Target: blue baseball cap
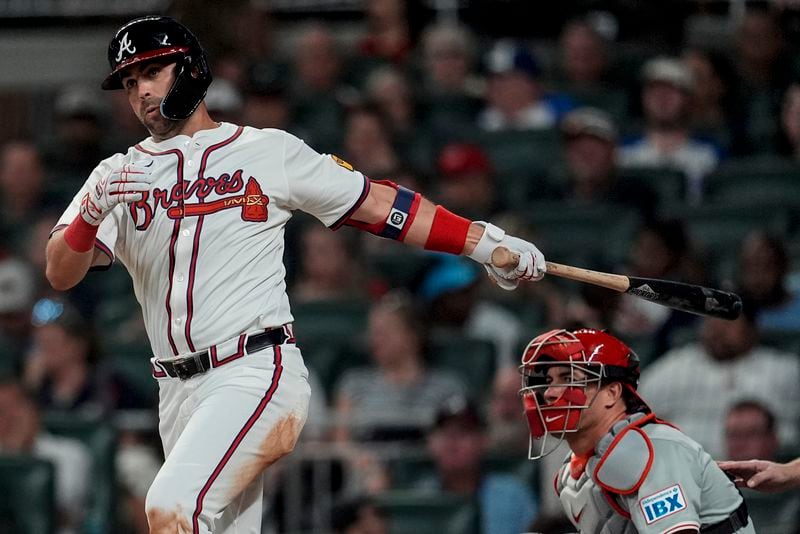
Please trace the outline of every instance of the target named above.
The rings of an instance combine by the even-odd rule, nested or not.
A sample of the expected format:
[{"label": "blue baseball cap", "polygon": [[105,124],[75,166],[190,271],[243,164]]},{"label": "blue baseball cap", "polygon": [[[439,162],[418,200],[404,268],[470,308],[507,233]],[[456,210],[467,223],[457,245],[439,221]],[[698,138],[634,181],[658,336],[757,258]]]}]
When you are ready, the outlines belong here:
[{"label": "blue baseball cap", "polygon": [[430,302],[445,294],[456,292],[475,284],[479,279],[481,273],[480,266],[471,260],[466,260],[460,256],[443,256],[435,266],[430,269],[424,278],[419,290],[420,297],[425,301]]}]

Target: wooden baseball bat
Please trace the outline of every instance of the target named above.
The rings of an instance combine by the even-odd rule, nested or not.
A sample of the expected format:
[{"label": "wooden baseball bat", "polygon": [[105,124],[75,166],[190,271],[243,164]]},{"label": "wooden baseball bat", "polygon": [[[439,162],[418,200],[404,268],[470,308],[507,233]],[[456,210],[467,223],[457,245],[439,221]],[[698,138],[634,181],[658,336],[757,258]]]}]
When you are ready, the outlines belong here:
[{"label": "wooden baseball bat", "polygon": [[[699,315],[709,316],[732,320],[740,315],[742,307],[741,298],[736,294],[716,289],[666,280],[644,278],[601,272],[546,261],[548,274],[610,289],[622,293],[626,293],[664,306]],[[515,267],[519,261],[519,256],[504,247],[497,247],[492,254],[492,265],[501,268]]]}]

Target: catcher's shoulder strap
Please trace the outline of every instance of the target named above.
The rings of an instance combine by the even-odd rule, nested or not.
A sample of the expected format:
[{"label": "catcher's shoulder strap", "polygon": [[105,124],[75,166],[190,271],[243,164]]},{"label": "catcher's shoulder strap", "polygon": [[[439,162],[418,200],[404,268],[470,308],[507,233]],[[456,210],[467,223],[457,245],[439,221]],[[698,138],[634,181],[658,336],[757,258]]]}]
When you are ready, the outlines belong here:
[{"label": "catcher's shoulder strap", "polygon": [[635,415],[617,423],[598,443],[595,454],[589,462],[589,471],[599,487],[612,494],[621,495],[628,495],[636,492],[647,477],[654,460],[654,451],[652,443],[642,427],[647,424],[661,421],[655,418],[655,414],[635,414]]}]

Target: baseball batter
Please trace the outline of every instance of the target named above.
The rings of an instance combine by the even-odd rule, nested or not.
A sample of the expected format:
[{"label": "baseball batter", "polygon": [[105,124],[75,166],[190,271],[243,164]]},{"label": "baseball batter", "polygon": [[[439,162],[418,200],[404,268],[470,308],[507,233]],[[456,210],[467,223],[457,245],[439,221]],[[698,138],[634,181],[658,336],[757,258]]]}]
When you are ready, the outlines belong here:
[{"label": "baseball batter", "polygon": [[530,458],[535,459],[546,456],[565,439],[572,452],[557,473],[555,481],[556,490],[567,516],[582,534],[659,534],[692,533],[714,534],[755,533],[744,500],[730,479],[698,444],[673,426],[657,418],[636,392],[639,376],[639,359],[624,343],[607,333],[591,329],[549,331],[532,340],[523,352],[521,370],[523,376],[522,399],[531,434]]},{"label": "baseball batter", "polygon": [[[318,154],[293,135],[277,130],[263,130],[212,121],[202,100],[212,79],[203,48],[186,27],[167,17],[142,17],[123,25],[111,40],[108,55],[111,71],[101,87],[126,92],[131,108],[152,135],[123,154],[116,154],[99,163],[62,216],[47,246],[47,277],[54,288],[64,290],[78,283],[90,268],[102,268],[119,258],[131,275],[152,348],[153,375],[159,382],[159,428],[166,459],[146,498],[146,510],[151,533],[260,533],[262,471],[292,450],[305,421],[310,393],[306,370],[291,327],[292,319],[284,284],[284,228],[294,209],[308,212],[333,229],[348,225],[426,249],[466,255],[486,266],[489,276],[505,289],[513,289],[520,279],[540,279],[545,270],[544,257],[531,243],[509,236],[491,224],[466,220],[389,181],[372,182],[336,156]],[[499,244],[521,253],[522,260],[515,270],[498,269],[488,264],[492,252]]]}]

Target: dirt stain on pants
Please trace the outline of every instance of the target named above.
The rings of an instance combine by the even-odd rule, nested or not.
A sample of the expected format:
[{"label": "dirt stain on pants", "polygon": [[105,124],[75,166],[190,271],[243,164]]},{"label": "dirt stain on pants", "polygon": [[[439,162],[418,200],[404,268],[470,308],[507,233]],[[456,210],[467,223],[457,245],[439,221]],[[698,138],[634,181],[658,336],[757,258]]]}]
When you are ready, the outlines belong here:
[{"label": "dirt stain on pants", "polygon": [[266,469],[282,457],[292,452],[299,437],[303,424],[303,419],[298,415],[290,414],[278,422],[264,439],[259,447],[259,456],[251,463],[243,466],[235,477],[234,490],[232,498],[236,497]]},{"label": "dirt stain on pants", "polygon": [[192,534],[192,528],[189,520],[179,507],[175,510],[164,510],[156,508],[148,511],[147,516],[150,532],[150,534]]}]

